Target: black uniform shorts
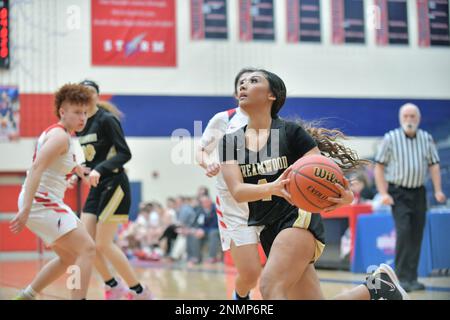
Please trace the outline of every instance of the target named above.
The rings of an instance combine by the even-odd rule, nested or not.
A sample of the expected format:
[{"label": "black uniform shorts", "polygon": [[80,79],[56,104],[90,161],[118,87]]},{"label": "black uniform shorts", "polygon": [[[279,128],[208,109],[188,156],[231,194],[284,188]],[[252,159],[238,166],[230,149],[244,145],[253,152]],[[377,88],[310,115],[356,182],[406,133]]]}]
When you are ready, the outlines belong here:
[{"label": "black uniform shorts", "polygon": [[114,222],[125,223],[127,222],[131,203],[131,198],[129,182],[127,175],[123,172],[110,175],[112,176],[101,177],[97,187],[91,187],[83,210],[84,213],[93,214],[97,216],[98,222]]},{"label": "black uniform shorts", "polygon": [[314,256],[311,259],[311,264],[317,261],[323,252],[325,245],[325,232],[322,219],[319,213],[312,213],[299,209],[292,209],[288,214],[270,224],[264,226],[264,227],[260,234],[260,241],[266,255],[268,258],[271,247],[277,235],[283,230],[287,228],[300,228],[305,229],[311,232],[316,240],[316,244]]}]

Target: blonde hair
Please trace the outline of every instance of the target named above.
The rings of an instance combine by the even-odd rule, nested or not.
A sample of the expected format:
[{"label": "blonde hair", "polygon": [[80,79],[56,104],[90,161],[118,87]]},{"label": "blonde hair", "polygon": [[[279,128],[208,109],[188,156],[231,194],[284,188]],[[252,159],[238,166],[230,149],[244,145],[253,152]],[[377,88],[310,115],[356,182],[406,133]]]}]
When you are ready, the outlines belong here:
[{"label": "blonde hair", "polygon": [[118,120],[122,119],[124,115],[117,106],[107,101],[99,101],[97,104],[97,106],[113,114]]}]

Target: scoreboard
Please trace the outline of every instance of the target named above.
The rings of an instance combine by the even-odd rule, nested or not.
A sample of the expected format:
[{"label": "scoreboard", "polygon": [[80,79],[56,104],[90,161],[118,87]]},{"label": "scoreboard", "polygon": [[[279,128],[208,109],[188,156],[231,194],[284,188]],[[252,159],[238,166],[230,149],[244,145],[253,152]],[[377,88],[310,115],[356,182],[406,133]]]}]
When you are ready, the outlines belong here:
[{"label": "scoreboard", "polygon": [[9,68],[10,63],[9,38],[9,0],[0,0],[0,68]]}]

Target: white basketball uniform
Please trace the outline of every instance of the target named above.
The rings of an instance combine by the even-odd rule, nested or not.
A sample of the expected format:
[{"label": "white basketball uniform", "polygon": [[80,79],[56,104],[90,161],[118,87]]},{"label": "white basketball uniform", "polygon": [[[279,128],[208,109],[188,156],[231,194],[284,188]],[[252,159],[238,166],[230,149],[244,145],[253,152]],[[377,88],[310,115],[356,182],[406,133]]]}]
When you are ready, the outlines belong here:
[{"label": "white basketball uniform", "polygon": [[[258,231],[258,227],[247,226],[248,221],[249,211],[247,203],[237,203],[229,191],[221,171],[217,176],[216,183],[217,194],[216,201],[216,209],[218,217],[219,229],[221,238],[222,250],[226,251],[230,249],[231,239],[237,247],[248,244],[256,244],[259,242]],[[204,151],[211,155],[214,151],[213,155],[219,164],[217,147],[224,135],[233,132],[247,124],[249,118],[238,108],[236,108],[215,114],[208,123],[200,141],[200,144]]]},{"label": "white basketball uniform", "polygon": [[[64,195],[67,185],[67,179],[71,176],[76,165],[75,146],[68,133],[69,149],[67,153],[59,156],[43,173],[36,193],[34,198],[26,226],[46,243],[46,245],[50,245],[56,240],[73,229],[77,228],[77,224],[80,220],[68,206],[63,201]],[[59,127],[65,129],[61,125],[55,124],[46,129],[40,136],[38,140],[33,158],[33,162],[46,140],[46,137],[50,130]],[[18,206],[20,210],[23,206],[23,201],[26,183],[25,179],[18,201]]]}]

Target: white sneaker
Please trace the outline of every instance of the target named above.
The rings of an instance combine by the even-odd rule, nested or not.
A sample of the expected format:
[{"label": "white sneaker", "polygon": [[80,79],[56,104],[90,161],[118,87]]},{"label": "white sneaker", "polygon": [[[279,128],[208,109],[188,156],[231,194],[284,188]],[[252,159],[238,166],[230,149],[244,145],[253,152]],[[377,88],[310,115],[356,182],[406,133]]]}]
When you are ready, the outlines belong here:
[{"label": "white sneaker", "polygon": [[138,294],[133,290],[128,290],[130,291],[129,296],[129,300],[155,300],[154,296],[153,295],[150,290],[144,287],[144,290],[139,294]]},{"label": "white sneaker", "polygon": [[21,290],[12,300],[36,300],[36,297],[33,297],[25,293],[25,290]]},{"label": "white sneaker", "polygon": [[117,280],[118,284],[114,287],[111,287],[107,285],[105,285],[105,300],[120,300],[126,297],[129,291],[130,291],[128,287],[120,280]]}]

